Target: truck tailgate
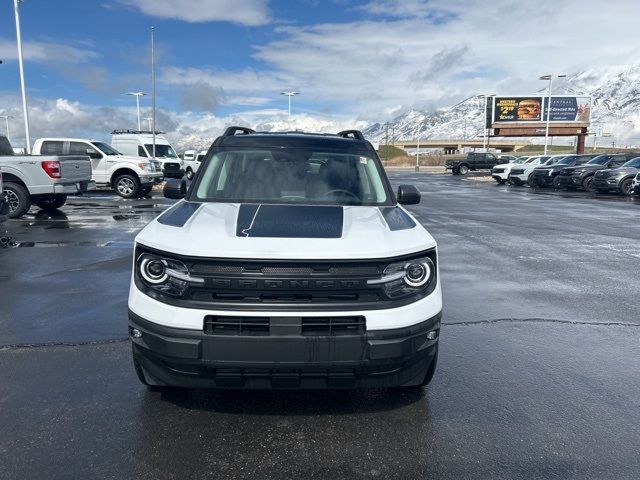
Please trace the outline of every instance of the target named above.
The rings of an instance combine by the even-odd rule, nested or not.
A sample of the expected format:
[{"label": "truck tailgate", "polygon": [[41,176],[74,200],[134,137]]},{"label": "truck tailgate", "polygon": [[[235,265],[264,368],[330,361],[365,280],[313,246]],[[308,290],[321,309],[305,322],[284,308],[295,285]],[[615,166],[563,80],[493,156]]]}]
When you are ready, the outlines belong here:
[{"label": "truck tailgate", "polygon": [[61,177],[58,181],[58,183],[72,181],[70,182],[87,181],[91,179],[92,172],[90,158],[87,156],[73,155],[58,156],[61,166]]}]

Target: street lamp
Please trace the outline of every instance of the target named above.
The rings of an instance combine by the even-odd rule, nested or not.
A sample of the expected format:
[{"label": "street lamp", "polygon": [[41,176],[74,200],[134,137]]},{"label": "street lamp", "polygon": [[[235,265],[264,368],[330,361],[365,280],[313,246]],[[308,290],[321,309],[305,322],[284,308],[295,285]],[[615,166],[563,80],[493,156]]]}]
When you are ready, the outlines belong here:
[{"label": "street lamp", "polygon": [[299,92],[291,91],[284,91],[286,92],[281,92],[281,95],[284,95],[288,97],[288,115],[290,121],[291,113],[291,98],[294,96],[299,95]]},{"label": "street lamp", "polygon": [[139,98],[146,95],[146,93],[142,92],[129,92],[125,94],[131,96],[136,96],[137,117],[137,121],[138,131],[142,130],[141,129],[140,115],[140,111]]},{"label": "street lamp", "polygon": [[26,92],[23,60],[23,56],[21,35],[19,11],[19,3],[22,3],[22,0],[14,0],[14,8],[16,28],[19,67],[23,109],[23,113],[25,129],[25,134],[26,150],[27,154],[31,154],[29,127],[29,123]]},{"label": "street lamp", "polygon": [[4,118],[6,123],[6,126],[7,138],[10,142],[10,135],[9,124],[8,119],[13,117],[6,115],[0,115],[0,118]]},{"label": "street lamp", "polygon": [[552,74],[539,77],[540,80],[546,80],[549,82],[548,85],[547,106],[546,117],[545,140],[544,155],[548,154],[547,153],[548,143],[549,130],[550,118],[550,110],[551,98],[552,82],[553,78],[564,78],[567,76],[564,74],[557,75],[553,74]]},{"label": "street lamp", "polygon": [[476,96],[478,97],[476,98],[484,98],[484,110],[483,112],[484,122],[483,149],[483,152],[487,153],[487,138],[488,130],[486,127],[486,115],[488,98],[493,96],[494,98],[495,94],[481,94]]}]

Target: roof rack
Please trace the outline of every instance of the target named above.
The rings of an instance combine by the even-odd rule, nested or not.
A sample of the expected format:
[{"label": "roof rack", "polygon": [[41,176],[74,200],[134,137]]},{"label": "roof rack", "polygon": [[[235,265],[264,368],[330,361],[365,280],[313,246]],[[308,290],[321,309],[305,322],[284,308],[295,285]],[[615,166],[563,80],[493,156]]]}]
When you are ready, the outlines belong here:
[{"label": "roof rack", "polygon": [[354,138],[354,139],[363,141],[365,139],[362,133],[358,130],[343,130],[345,131],[338,132],[337,135],[341,137],[348,138]]},{"label": "roof rack", "polygon": [[[111,132],[112,135],[117,134],[153,134],[154,132],[150,130],[141,130],[121,129],[116,129]],[[155,134],[157,135],[161,134],[165,134],[165,132],[161,131],[156,131]]]},{"label": "roof rack", "polygon": [[246,127],[234,126],[229,126],[225,131],[222,136],[224,137],[231,136],[235,136],[236,132],[240,132],[244,135],[249,134],[256,133],[254,130]]}]

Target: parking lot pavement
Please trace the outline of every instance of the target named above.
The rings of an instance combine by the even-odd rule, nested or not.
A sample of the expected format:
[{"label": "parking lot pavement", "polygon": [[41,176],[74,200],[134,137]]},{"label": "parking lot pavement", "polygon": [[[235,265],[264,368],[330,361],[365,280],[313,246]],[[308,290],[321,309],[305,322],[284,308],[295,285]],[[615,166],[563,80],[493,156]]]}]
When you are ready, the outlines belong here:
[{"label": "parking lot pavement", "polygon": [[639,200],[551,193],[471,182],[461,177],[405,173],[391,173],[392,183],[415,183],[423,193],[422,205],[411,208],[439,243],[445,306],[439,365],[432,385],[417,391],[382,390],[347,392],[146,392],[135,380],[126,333],[126,304],[133,237],[142,226],[171,203],[160,198],[123,202],[105,193],[74,199],[63,209],[66,218],[28,218],[7,223],[10,236],[25,247],[0,250],[0,365],[4,368],[0,385],[0,478],[439,478],[637,478],[640,471],[640,424],[637,420],[640,382],[640,328],[638,320]]}]

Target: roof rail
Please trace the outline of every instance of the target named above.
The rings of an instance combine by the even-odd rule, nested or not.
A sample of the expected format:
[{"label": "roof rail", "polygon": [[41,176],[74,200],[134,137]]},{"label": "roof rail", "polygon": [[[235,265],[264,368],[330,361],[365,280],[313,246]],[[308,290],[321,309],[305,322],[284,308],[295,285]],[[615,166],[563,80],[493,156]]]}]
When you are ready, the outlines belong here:
[{"label": "roof rail", "polygon": [[[112,135],[117,134],[153,134],[154,132],[150,130],[141,130],[121,129],[116,129],[111,132]],[[160,131],[156,131],[155,133],[156,135],[160,134],[164,134],[166,132]]]},{"label": "roof rail", "polygon": [[231,136],[235,136],[237,132],[241,132],[243,135],[255,133],[256,132],[252,129],[246,127],[236,126],[229,126],[225,131],[222,136],[224,137]]},{"label": "roof rail", "polygon": [[338,132],[337,135],[341,137],[348,138],[353,138],[357,140],[365,140],[365,139],[362,133],[358,130],[343,130],[345,131]]}]

